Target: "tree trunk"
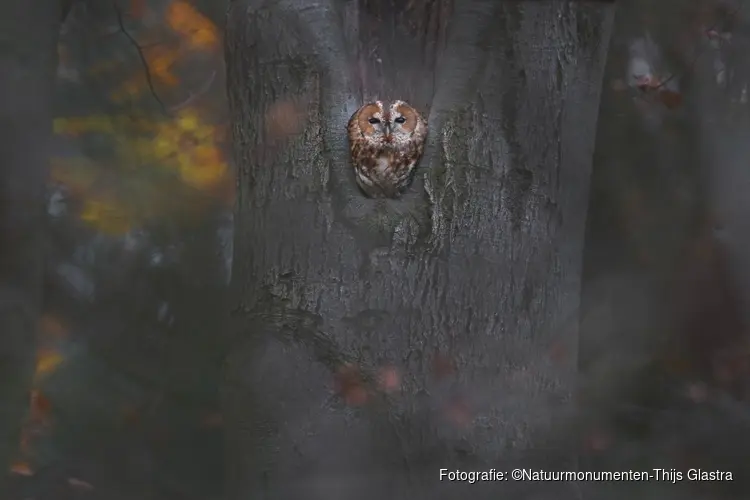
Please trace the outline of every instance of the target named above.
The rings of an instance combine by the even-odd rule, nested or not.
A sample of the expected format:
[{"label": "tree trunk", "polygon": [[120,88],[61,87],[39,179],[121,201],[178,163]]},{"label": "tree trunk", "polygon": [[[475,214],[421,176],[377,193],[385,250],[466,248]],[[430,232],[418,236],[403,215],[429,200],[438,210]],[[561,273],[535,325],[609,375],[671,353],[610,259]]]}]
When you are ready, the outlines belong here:
[{"label": "tree trunk", "polygon": [[[647,74],[682,98],[669,102],[652,89],[627,92],[606,86],[602,98],[602,116],[619,118],[601,124],[598,133],[586,246],[580,356],[583,380],[590,382],[582,391],[590,428],[607,438],[606,452],[595,455],[596,466],[604,470],[671,468],[684,472],[688,467],[733,472],[734,479],[705,485],[687,481],[657,485],[647,482],[618,483],[619,498],[691,499],[747,496],[746,436],[750,435],[747,318],[750,291],[750,249],[747,189],[750,181],[745,162],[750,113],[746,102],[750,17],[747,0],[694,2],[641,0],[621,5],[616,22],[608,61],[607,82]],[[647,50],[632,50],[648,36]],[[648,70],[632,61],[637,57],[650,64]]]},{"label": "tree trunk", "polygon": [[[570,465],[573,449],[560,438],[576,375],[577,324],[584,228],[601,80],[611,28],[612,6],[605,3],[468,0],[277,2],[241,0],[231,4],[227,34],[228,87],[238,178],[233,278],[235,337],[227,364],[224,399],[230,469],[229,498],[456,498],[467,487],[439,481],[439,469],[501,470],[519,463]],[[428,146],[413,185],[401,200],[369,200],[357,190],[348,156],[345,124],[358,105],[376,98],[406,100],[429,116]],[[567,496],[555,485],[495,481],[472,485],[474,497],[489,498],[521,488],[547,488],[554,499]]]},{"label": "tree trunk", "polygon": [[[7,472],[11,458],[18,450],[20,427],[27,408],[34,365],[35,334],[41,297],[43,264],[42,243],[45,210],[44,193],[51,132],[51,103],[57,57],[57,40],[63,9],[61,3],[44,0],[17,0],[3,2],[0,8],[0,127],[0,331],[3,335],[0,351],[0,470]],[[0,480],[0,497],[5,487]]]},{"label": "tree trunk", "polygon": [[[750,15],[747,0],[729,3],[728,11],[724,29],[731,33],[733,42],[707,52],[696,64],[696,87],[699,95],[698,106],[695,116],[700,132],[704,177],[708,190],[709,204],[715,225],[713,235],[726,252],[733,282],[738,291],[743,324],[750,325],[750,227],[750,205],[747,194],[750,183],[750,173],[744,164],[750,149],[747,139],[750,128],[750,113],[748,109],[748,88],[750,84],[750,63],[747,58],[747,51],[750,47]],[[721,57],[726,67],[726,82],[718,83],[716,63]]]}]

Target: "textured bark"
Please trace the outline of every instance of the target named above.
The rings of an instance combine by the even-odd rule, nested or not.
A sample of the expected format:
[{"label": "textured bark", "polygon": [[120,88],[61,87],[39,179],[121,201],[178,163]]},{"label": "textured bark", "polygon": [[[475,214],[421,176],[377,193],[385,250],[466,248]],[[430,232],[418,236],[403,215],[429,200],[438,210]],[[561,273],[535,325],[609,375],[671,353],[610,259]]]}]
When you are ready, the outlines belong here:
[{"label": "textured bark", "polygon": [[[3,337],[0,346],[0,470],[7,471],[12,455],[18,451],[20,425],[27,408],[34,363],[34,338],[41,295],[43,262],[42,253],[42,232],[44,225],[44,192],[51,131],[51,102],[57,54],[57,40],[62,12],[62,4],[46,0],[16,0],[3,2],[0,8],[0,331]],[[0,482],[0,497],[5,489]]]},{"label": "textured bark", "polygon": [[[456,498],[467,486],[439,483],[438,468],[490,469],[522,463],[568,465],[573,451],[562,435],[576,371],[577,322],[584,227],[601,79],[611,27],[612,6],[600,3],[474,0],[270,2],[237,0],[229,11],[227,38],[228,86],[238,178],[233,278],[236,335],[227,366],[224,398],[230,470],[229,498]],[[429,115],[430,137],[416,181],[402,200],[367,200],[358,192],[347,156],[345,122],[360,104],[375,97],[405,99]],[[566,497],[560,486],[507,482],[473,484],[474,497],[495,499],[498,492],[550,489],[551,498]],[[381,383],[383,373],[399,375],[400,391],[389,394]]]}]

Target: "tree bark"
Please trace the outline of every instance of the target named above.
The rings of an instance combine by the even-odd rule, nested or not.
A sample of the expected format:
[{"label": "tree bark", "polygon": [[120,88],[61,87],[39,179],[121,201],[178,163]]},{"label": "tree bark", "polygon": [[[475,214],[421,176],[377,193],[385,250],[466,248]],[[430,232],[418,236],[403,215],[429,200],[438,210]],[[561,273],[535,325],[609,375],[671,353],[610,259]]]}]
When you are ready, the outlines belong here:
[{"label": "tree bark", "polygon": [[[562,431],[576,373],[577,329],[583,238],[601,80],[610,35],[613,6],[604,3],[470,0],[272,2],[239,0],[230,7],[227,35],[228,87],[238,179],[233,274],[235,336],[226,369],[224,406],[227,429],[230,498],[454,498],[466,489],[439,481],[439,468],[477,470],[522,464],[569,466],[573,450]],[[345,124],[358,105],[375,98],[407,100],[430,117],[429,143],[413,185],[401,200],[369,200],[358,192],[348,158]],[[567,496],[558,486],[498,481],[472,485],[475,498],[496,498],[497,493],[539,488],[556,498]]]},{"label": "tree bark", "polygon": [[[42,244],[45,211],[44,194],[51,130],[51,104],[57,58],[57,41],[63,9],[61,3],[38,0],[17,0],[2,3],[0,10],[0,134],[0,330],[3,335],[0,350],[0,469],[7,472],[11,458],[18,452],[20,427],[27,409],[34,365],[36,327],[41,298],[43,261]],[[4,490],[4,478],[0,483],[0,497]]]}]

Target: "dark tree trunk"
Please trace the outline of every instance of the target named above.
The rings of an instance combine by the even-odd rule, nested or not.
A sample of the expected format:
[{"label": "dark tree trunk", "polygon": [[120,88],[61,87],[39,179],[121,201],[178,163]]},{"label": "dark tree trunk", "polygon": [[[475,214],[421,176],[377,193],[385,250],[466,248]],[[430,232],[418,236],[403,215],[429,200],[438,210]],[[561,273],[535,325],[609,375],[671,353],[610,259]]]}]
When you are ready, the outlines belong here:
[{"label": "dark tree trunk", "polygon": [[[738,0],[734,2],[728,2],[723,24],[718,23],[723,19],[718,15],[717,25],[732,34],[732,44],[721,45],[719,50],[710,50],[696,65],[695,85],[698,96],[697,109],[694,115],[700,131],[704,180],[708,188],[709,204],[714,223],[713,232],[716,239],[726,251],[732,276],[738,291],[742,314],[742,320],[746,330],[750,324],[750,203],[747,195],[750,184],[750,172],[746,166],[750,145],[747,140],[750,129],[750,113],[748,109],[748,89],[750,85],[750,62],[746,56],[750,47],[750,1]],[[725,83],[717,84],[716,61],[721,58],[726,67]]]},{"label": "dark tree trunk", "polygon": [[[598,131],[587,230],[582,308],[580,364],[587,383],[586,398],[599,408],[587,413],[595,419],[608,418],[621,410],[639,408],[656,391],[656,383],[643,384],[644,367],[649,365],[673,332],[679,319],[677,295],[684,291],[683,275],[695,262],[686,265],[701,229],[700,137],[683,106],[671,109],[651,95],[639,90],[624,91],[615,85],[605,85],[602,97]],[[618,11],[605,78],[609,83],[630,77],[633,44],[647,33],[658,40],[656,46],[663,50],[680,37],[690,24],[685,22],[684,10],[691,6],[679,0],[666,1],[658,4],[644,0],[623,5]],[[655,56],[649,62],[654,65],[654,72],[664,79],[672,75],[685,94],[685,77],[695,68],[667,66]],[[692,96],[686,95],[686,102],[693,102]],[[630,405],[623,405],[623,398],[629,399]],[[690,55],[687,63],[694,64]]]},{"label": "dark tree trunk", "polygon": [[[605,77],[608,82],[637,77],[644,65],[631,64],[637,56],[651,65],[650,74],[682,97],[670,105],[658,92],[604,86],[601,116],[618,118],[601,122],[598,133],[586,245],[580,359],[582,378],[589,383],[581,390],[590,429],[607,439],[606,453],[596,454],[596,466],[608,470],[665,468],[686,471],[689,467],[733,472],[734,480],[699,485],[691,480],[660,487],[652,482],[618,483],[619,498],[670,498],[744,497],[749,486],[746,455],[750,385],[748,374],[747,301],[750,289],[747,190],[750,180],[743,158],[747,157],[748,107],[741,97],[747,87],[750,16],[747,1],[694,2],[641,0],[624,4],[618,11]],[[712,31],[732,42],[712,43],[706,31]],[[637,47],[648,36],[649,44]]]},{"label": "dark tree trunk", "polygon": [[[27,408],[34,365],[35,334],[41,297],[43,261],[42,246],[42,232],[44,224],[44,193],[51,132],[51,102],[57,56],[57,40],[63,9],[62,3],[46,0],[16,0],[3,2],[0,11],[0,329],[2,337],[0,344],[0,466],[4,479],[12,456],[18,451],[20,426]],[[0,497],[5,487],[0,480]]]},{"label": "dark tree trunk", "polygon": [[[456,498],[467,486],[439,482],[439,468],[502,469],[524,458],[564,468],[573,452],[561,437],[576,372],[577,329],[583,238],[600,87],[611,27],[612,6],[603,3],[475,0],[268,2],[241,0],[231,4],[227,34],[228,86],[238,178],[233,278],[236,334],[227,366],[224,399],[230,469],[229,498]],[[415,182],[402,200],[369,201],[357,190],[347,152],[345,122],[360,104],[376,97],[407,100],[430,116],[429,144]],[[510,481],[473,484],[474,498],[489,498],[530,485]],[[566,497],[556,484],[550,497]]]}]

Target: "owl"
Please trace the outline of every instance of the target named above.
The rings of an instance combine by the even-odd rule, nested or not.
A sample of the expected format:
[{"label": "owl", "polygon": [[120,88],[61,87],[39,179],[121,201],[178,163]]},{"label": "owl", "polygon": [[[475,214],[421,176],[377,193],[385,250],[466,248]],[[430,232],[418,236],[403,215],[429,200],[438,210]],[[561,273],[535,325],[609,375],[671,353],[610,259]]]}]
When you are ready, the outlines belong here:
[{"label": "owl", "polygon": [[415,167],[423,153],[427,130],[427,121],[412,107],[402,100],[396,100],[391,103],[378,101],[364,105],[355,112],[349,120],[347,128],[354,171],[357,183],[366,196],[372,198],[398,198],[409,185]]}]

